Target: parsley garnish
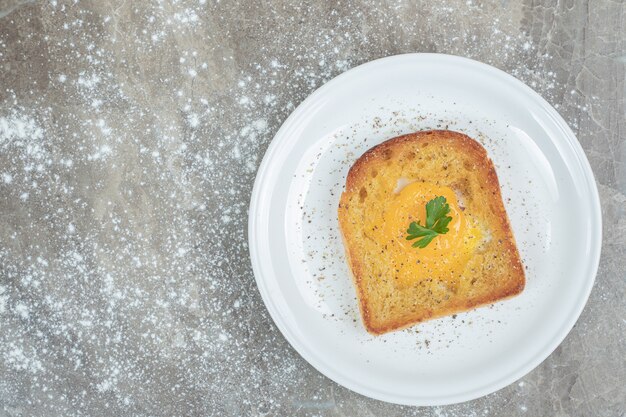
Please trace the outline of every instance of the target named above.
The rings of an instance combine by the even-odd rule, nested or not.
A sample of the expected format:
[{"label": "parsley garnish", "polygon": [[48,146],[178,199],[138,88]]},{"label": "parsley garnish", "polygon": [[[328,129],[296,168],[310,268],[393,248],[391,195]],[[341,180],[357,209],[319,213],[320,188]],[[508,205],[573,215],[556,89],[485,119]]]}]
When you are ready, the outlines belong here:
[{"label": "parsley garnish", "polygon": [[425,248],[436,236],[449,232],[448,225],[453,218],[447,215],[450,211],[449,205],[446,201],[446,197],[438,196],[431,200],[426,205],[426,222],[425,226],[421,225],[420,221],[412,222],[407,230],[407,240],[412,240],[418,238],[422,238],[413,243],[413,247]]}]

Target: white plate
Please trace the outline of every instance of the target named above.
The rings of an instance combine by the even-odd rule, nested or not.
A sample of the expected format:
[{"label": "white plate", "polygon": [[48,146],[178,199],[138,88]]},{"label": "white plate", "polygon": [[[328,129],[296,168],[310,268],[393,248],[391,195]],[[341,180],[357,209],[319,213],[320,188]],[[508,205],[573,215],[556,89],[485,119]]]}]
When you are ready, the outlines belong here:
[{"label": "white plate", "polygon": [[[547,102],[520,81],[493,67],[464,58],[434,54],[411,54],[385,58],[362,65],[342,74],[316,91],[291,114],[274,138],[259,168],[251,201],[249,219],[249,239],[252,264],[260,293],[275,323],[294,348],[319,371],[340,384],[362,394],[389,402],[414,405],[436,405],[460,402],[483,396],[514,382],[537,366],[558,346],[578,319],[592,287],[600,256],[601,216],[598,193],[590,166],[576,138],[561,117]],[[384,140],[403,133],[432,128],[444,128],[464,132],[482,142],[496,166],[505,203],[527,273],[527,285],[521,296],[466,313],[420,324],[409,329],[376,337],[369,335],[362,326],[337,224],[337,205],[349,167],[366,150]]]}]

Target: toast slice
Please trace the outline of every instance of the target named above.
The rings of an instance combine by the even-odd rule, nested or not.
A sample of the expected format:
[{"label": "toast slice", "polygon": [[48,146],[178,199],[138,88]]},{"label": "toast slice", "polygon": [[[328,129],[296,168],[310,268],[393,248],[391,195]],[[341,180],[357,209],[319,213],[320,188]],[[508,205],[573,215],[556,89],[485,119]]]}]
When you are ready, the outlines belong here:
[{"label": "toast slice", "polygon": [[[338,209],[339,224],[344,241],[348,263],[352,273],[364,325],[371,334],[379,334],[404,328],[419,322],[468,310],[519,294],[525,286],[525,275],[502,199],[496,171],[484,148],[477,142],[463,134],[444,130],[433,130],[409,134],[391,139],[365,152],[350,169]],[[411,221],[425,216],[424,201],[437,194],[447,195],[452,209],[451,233],[438,236],[425,248],[414,248],[403,234]]]}]

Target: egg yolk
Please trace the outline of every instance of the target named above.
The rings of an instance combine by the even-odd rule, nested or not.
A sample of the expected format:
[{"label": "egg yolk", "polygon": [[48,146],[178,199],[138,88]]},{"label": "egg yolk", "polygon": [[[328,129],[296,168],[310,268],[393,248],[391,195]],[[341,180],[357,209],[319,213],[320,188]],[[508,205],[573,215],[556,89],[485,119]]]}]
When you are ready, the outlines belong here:
[{"label": "egg yolk", "polygon": [[[382,232],[393,269],[391,272],[399,286],[406,287],[423,280],[430,279],[452,284],[459,279],[482,238],[481,230],[463,212],[458,202],[456,194],[451,188],[424,182],[413,182],[406,186],[398,193],[393,195],[383,214],[384,226]],[[452,219],[448,226],[449,232],[436,236],[424,249],[411,246],[417,239],[407,241],[407,230],[411,222],[419,221],[421,225],[426,225],[426,203],[438,196],[443,196],[450,207],[449,215]]]}]

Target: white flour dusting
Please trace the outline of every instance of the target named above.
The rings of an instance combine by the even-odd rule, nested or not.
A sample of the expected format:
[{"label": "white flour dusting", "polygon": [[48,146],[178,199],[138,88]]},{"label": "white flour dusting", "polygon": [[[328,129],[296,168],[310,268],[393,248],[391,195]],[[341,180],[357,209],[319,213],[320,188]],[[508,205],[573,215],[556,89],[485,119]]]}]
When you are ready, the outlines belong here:
[{"label": "white flour dusting", "polygon": [[[0,328],[11,330],[0,332],[0,373],[9,376],[0,385],[0,397],[10,407],[18,407],[27,414],[85,415],[108,409],[107,414],[188,415],[358,415],[383,413],[382,405],[341,388],[321,376],[294,352],[271,322],[256,288],[247,256],[247,209],[255,172],[274,133],[299,102],[331,78],[363,62],[395,53],[420,51],[459,54],[486,61],[514,74],[554,102],[564,89],[551,69],[552,57],[502,13],[499,19],[475,2],[457,2],[455,8],[424,4],[419,11],[406,3],[364,6],[350,1],[338,11],[325,4],[294,3],[291,23],[276,15],[277,5],[229,5],[202,1],[92,3],[52,1],[26,7],[4,18],[0,39],[3,60],[9,54],[13,67],[1,76],[4,99],[0,109],[0,273]],[[501,397],[490,396],[475,404],[429,409],[387,408],[386,415],[464,416],[492,415],[523,387],[513,386]],[[38,65],[36,72],[24,68],[26,61]],[[472,18],[456,19],[454,13]],[[19,46],[27,42],[36,49]]]}]

